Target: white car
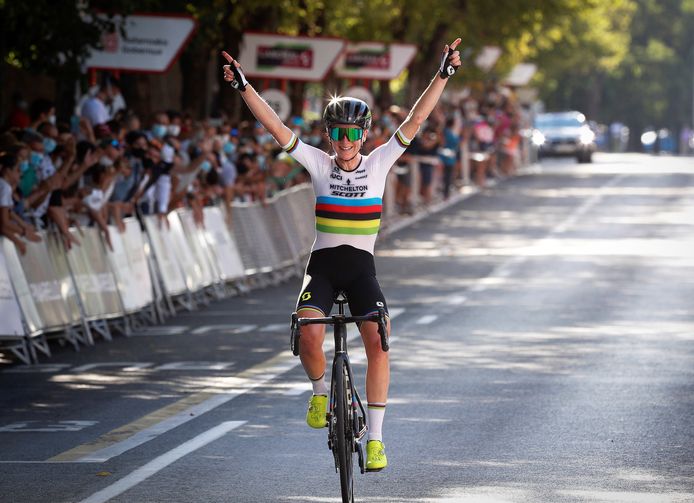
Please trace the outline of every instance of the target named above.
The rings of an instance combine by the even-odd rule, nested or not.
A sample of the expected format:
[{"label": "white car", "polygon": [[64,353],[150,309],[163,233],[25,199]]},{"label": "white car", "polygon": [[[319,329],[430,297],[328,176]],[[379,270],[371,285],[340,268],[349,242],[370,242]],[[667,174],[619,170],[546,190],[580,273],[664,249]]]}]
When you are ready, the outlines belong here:
[{"label": "white car", "polygon": [[575,156],[578,162],[587,163],[592,162],[592,154],[596,149],[595,134],[589,126],[584,115],[576,111],[540,113],[535,118],[532,142],[538,148],[538,157],[563,156]]}]

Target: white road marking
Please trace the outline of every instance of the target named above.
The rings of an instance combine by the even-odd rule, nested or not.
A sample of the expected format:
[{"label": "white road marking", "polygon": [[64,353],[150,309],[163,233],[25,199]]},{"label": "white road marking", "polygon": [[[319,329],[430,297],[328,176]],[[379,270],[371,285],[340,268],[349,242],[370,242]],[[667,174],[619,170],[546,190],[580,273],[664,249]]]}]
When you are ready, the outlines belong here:
[{"label": "white road marking", "polygon": [[190,328],[187,326],[155,326],[151,327],[148,327],[134,331],[133,336],[150,336],[173,335],[178,335],[183,333]]},{"label": "white road marking", "polygon": [[154,370],[207,370],[211,371],[218,370],[224,370],[234,365],[234,362],[214,362],[192,361],[186,361],[182,362],[173,362],[156,367]]},{"label": "white road marking", "polygon": [[290,326],[290,322],[282,323],[269,324],[261,327],[259,330],[263,332],[281,332],[285,331],[289,334]]},{"label": "white road marking", "polygon": [[257,325],[251,324],[217,324],[213,325],[207,325],[199,327],[189,332],[194,335],[198,335],[205,334],[212,331],[217,331],[226,333],[241,334],[250,332],[257,328]]},{"label": "white road marking", "polygon": [[0,427],[0,432],[5,433],[47,432],[71,432],[80,431],[85,428],[95,425],[98,421],[71,420],[67,420],[51,422],[47,422],[30,420],[21,422],[14,423]]},{"label": "white road marking", "polygon": [[79,503],[104,503],[118,496],[142,482],[176,461],[196,450],[205,446],[245,423],[245,421],[228,421],[220,424],[156,458],[114,483],[84,499]]},{"label": "white road marking", "polygon": [[416,322],[416,324],[420,325],[424,325],[433,323],[437,318],[438,320],[438,315],[437,315],[429,314],[431,315],[426,315],[419,318]]},{"label": "white road marking", "polygon": [[66,369],[72,366],[69,364],[33,364],[35,365],[21,367],[11,368],[4,370],[3,373],[49,373],[58,372]]},{"label": "white road marking", "polygon": [[154,363],[144,362],[139,363],[137,362],[104,362],[100,363],[88,364],[73,368],[70,372],[77,373],[86,372],[100,368],[111,368],[115,367],[119,368],[123,366],[122,370],[126,372],[132,372],[145,369],[154,365]]}]

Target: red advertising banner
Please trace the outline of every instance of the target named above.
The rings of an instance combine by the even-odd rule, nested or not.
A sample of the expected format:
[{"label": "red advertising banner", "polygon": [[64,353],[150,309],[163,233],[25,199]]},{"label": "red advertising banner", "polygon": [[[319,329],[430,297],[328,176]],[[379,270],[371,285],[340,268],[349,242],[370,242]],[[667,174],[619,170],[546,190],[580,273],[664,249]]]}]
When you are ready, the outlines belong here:
[{"label": "red advertising banner", "polygon": [[345,44],[343,40],[330,38],[296,37],[259,33],[244,33],[239,59],[246,76],[253,77],[309,81],[318,81],[323,79],[334,64],[337,57],[343,49]]},{"label": "red advertising banner", "polygon": [[397,78],[400,74],[410,63],[416,52],[416,46],[408,44],[386,44],[378,42],[362,42],[364,43],[348,44],[346,49],[337,60],[335,67],[335,72],[338,77],[375,80],[391,80]]}]

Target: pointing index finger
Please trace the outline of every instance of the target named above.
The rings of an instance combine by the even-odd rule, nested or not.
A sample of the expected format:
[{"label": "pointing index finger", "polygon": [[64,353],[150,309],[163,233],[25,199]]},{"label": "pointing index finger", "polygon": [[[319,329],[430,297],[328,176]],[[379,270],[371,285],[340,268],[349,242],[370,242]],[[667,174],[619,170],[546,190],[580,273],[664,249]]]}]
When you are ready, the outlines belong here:
[{"label": "pointing index finger", "polygon": [[450,45],[450,49],[453,50],[455,50],[457,46],[461,43],[461,38],[456,38],[456,40]]},{"label": "pointing index finger", "polygon": [[233,59],[226,51],[222,51],[222,56],[230,63],[232,63]]}]

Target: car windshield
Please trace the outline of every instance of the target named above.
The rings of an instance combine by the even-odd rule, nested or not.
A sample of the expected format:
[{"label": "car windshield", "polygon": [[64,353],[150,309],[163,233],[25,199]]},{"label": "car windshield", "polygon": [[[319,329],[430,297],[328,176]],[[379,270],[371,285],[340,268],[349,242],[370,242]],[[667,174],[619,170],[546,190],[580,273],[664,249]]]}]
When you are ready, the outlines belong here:
[{"label": "car windshield", "polygon": [[538,115],[535,122],[537,128],[552,128],[575,127],[580,127],[583,123],[577,116],[557,115]]}]

